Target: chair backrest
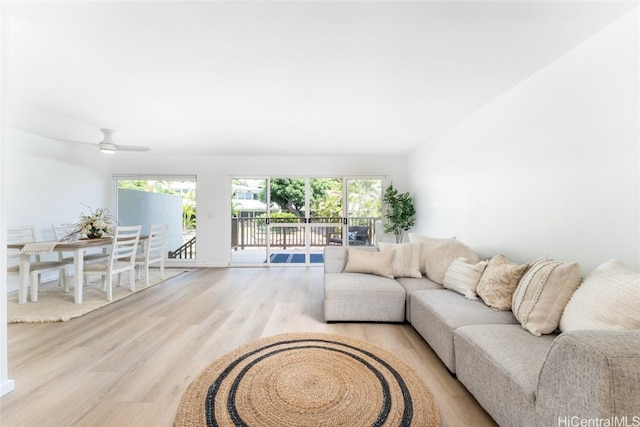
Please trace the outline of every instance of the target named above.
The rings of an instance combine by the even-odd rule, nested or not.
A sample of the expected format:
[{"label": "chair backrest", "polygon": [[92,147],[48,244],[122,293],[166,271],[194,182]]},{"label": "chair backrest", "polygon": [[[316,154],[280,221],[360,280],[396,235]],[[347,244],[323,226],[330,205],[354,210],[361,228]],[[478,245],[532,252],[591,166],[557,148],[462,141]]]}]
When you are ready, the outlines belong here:
[{"label": "chair backrest", "polygon": [[[62,241],[62,239],[68,240],[71,236],[78,228],[78,224],[53,224],[52,227],[54,234],[55,239],[58,241]],[[66,257],[70,257],[72,253],[71,251],[67,252],[60,252],[59,250],[58,255],[59,260],[62,260]]]},{"label": "chair backrest", "polygon": [[141,225],[136,226],[117,226],[114,234],[110,257],[110,262],[113,267],[114,261],[128,262],[135,266],[135,258],[138,248],[139,239],[141,230]]},{"label": "chair backrest", "polygon": [[366,243],[369,241],[369,227],[365,226],[350,226],[349,228],[349,232],[356,232],[355,238],[354,240]]},{"label": "chair backrest", "polygon": [[[36,232],[34,226],[24,226],[22,227],[9,228],[7,231],[7,244],[17,244],[32,243],[36,242]],[[20,251],[16,249],[9,249],[7,252],[7,266],[10,273],[14,273],[18,270],[10,267],[15,267],[19,265],[20,257]]]},{"label": "chair backrest", "polygon": [[52,227],[54,233],[55,239],[59,241],[72,235],[78,228],[78,224],[53,224]]},{"label": "chair backrest", "polygon": [[32,243],[36,242],[36,232],[34,226],[25,226],[23,227],[19,227],[11,228],[7,230],[7,244],[26,243]]},{"label": "chair backrest", "polygon": [[168,233],[168,224],[151,224],[149,234],[146,250],[147,259],[161,259],[165,257],[166,244]]}]

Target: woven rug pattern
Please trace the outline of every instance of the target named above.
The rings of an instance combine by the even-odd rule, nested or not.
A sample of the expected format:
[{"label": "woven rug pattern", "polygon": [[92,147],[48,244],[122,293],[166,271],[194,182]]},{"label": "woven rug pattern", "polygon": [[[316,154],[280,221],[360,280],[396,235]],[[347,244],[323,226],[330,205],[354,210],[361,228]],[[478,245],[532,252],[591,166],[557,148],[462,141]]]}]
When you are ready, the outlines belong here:
[{"label": "woven rug pattern", "polygon": [[440,420],[437,407],[428,388],[414,370],[390,353],[367,343],[338,335],[309,333],[279,335],[249,343],[217,359],[188,387],[181,400],[175,422],[175,426],[373,426],[440,426]]},{"label": "woven rug pattern", "polygon": [[[8,323],[41,323],[65,321],[78,317],[134,294],[147,289],[144,279],[136,279],[136,291],[133,293],[128,289],[128,273],[123,276],[124,287],[120,287],[116,278],[114,278],[113,295],[113,302],[108,301],[103,291],[98,277],[93,278],[89,284],[85,284],[83,291],[83,304],[75,304],[73,288],[65,294],[63,288],[54,284],[43,287],[39,290],[38,302],[33,303],[29,301],[24,304],[18,304],[18,291],[9,292],[7,307],[7,317]],[[166,269],[163,279],[158,268],[150,268],[149,288],[186,271],[182,269]]]}]

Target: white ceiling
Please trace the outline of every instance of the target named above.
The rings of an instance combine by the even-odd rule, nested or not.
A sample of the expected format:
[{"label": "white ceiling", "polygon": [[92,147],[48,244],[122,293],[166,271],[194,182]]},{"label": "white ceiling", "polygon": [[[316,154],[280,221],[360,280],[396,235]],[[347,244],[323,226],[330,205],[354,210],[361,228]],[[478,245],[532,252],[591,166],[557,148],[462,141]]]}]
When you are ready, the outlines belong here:
[{"label": "white ceiling", "polygon": [[51,137],[100,141],[100,127],[115,129],[115,143],[149,145],[157,153],[241,155],[381,155],[406,154],[446,130],[618,18],[637,7],[637,2],[555,1],[326,1],[82,2],[3,2],[3,41],[3,61],[10,126]]}]

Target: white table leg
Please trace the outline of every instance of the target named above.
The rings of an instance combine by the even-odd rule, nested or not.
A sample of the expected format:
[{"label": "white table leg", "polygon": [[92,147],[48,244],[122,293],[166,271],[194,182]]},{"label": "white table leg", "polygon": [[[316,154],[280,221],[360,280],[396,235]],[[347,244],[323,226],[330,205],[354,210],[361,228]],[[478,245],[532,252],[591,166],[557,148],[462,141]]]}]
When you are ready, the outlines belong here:
[{"label": "white table leg", "polygon": [[24,254],[20,254],[19,279],[19,304],[23,304],[27,302],[27,294],[29,282],[30,262],[30,255]]},{"label": "white table leg", "polygon": [[83,280],[83,264],[84,250],[81,248],[75,248],[74,251],[74,294],[75,304],[82,304]]}]

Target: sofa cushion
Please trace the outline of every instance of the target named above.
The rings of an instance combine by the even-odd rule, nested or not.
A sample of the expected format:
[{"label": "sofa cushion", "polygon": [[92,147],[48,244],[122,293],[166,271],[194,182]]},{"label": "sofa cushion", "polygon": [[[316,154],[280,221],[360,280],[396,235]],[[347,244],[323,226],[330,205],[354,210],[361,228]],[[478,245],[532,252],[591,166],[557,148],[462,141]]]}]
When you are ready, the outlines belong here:
[{"label": "sofa cushion", "polygon": [[522,276],[514,293],[512,301],[512,311],[522,326],[534,335],[538,336],[550,333],[557,329],[561,315],[572,294],[578,287],[580,283],[580,266],[576,263],[561,263],[548,258],[541,258],[534,261]]},{"label": "sofa cushion", "polygon": [[349,248],[348,251],[346,265],[344,271],[352,273],[366,273],[394,279],[392,267],[393,259],[395,255],[395,251],[391,250],[384,252],[377,252],[363,251],[353,248]]},{"label": "sofa cushion", "polygon": [[411,296],[411,322],[413,326],[427,342],[451,372],[456,372],[454,352],[453,333],[458,327],[479,324],[518,324],[515,318],[510,311],[496,311],[492,310],[479,300],[470,300],[466,299],[456,292],[445,289],[443,290],[427,290],[414,292]]},{"label": "sofa cushion", "polygon": [[496,310],[510,310],[512,303],[512,297],[522,275],[528,267],[528,264],[518,264],[511,262],[505,255],[496,255],[488,263],[484,271],[476,289],[478,296],[490,307]]},{"label": "sofa cushion", "polygon": [[467,258],[472,265],[481,261],[476,253],[463,243],[456,240],[448,240],[432,248],[426,261],[426,272],[428,277],[436,283],[443,284],[446,271],[454,260],[460,257]]},{"label": "sofa cushion", "polygon": [[392,262],[392,270],[394,278],[405,277],[421,278],[420,268],[421,244],[417,243],[400,243],[402,244],[386,243],[380,242],[378,245],[381,252],[395,251],[395,255]]},{"label": "sofa cushion", "polygon": [[406,294],[406,306],[405,310],[406,320],[411,323],[411,294],[417,291],[424,290],[443,290],[444,288],[440,285],[436,283],[425,277],[419,279],[415,278],[397,278],[396,280],[405,288]]},{"label": "sofa cushion", "polygon": [[454,333],[456,373],[458,378],[478,401],[491,415],[500,426],[536,426],[535,409],[535,401],[539,375],[547,354],[557,335],[545,335],[537,338],[517,325],[472,325],[459,328]]},{"label": "sofa cushion", "polygon": [[460,257],[453,261],[445,274],[443,285],[446,288],[460,293],[469,299],[474,300],[478,299],[476,292],[476,288],[479,281],[486,266],[487,262],[483,261],[473,264],[466,258]]},{"label": "sofa cushion", "polygon": [[587,277],[582,285],[574,292],[565,309],[560,320],[560,330],[565,331],[584,329],[598,329],[625,330],[640,329],[640,273],[628,269],[621,261],[613,259],[600,265],[591,273]]},{"label": "sofa cushion", "polygon": [[406,293],[403,287],[395,280],[375,275],[360,273],[326,273],[324,277],[324,317],[326,321],[370,321],[393,322],[403,322],[405,318],[405,301]]},{"label": "sofa cushion", "polygon": [[426,236],[414,233],[408,233],[409,241],[412,243],[421,243],[421,248],[420,271],[422,274],[426,274],[426,263],[429,256],[429,252],[436,246],[446,241],[455,240],[455,237],[447,238],[438,238]]}]

